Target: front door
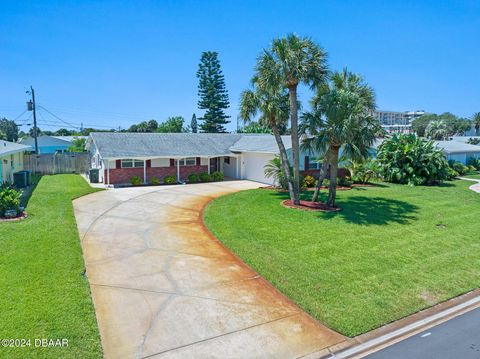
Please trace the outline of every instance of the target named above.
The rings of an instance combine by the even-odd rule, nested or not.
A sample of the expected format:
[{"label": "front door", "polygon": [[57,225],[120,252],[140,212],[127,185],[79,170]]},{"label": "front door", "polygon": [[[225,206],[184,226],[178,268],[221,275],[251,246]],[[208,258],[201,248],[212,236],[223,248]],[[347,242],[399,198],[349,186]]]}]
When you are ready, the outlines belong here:
[{"label": "front door", "polygon": [[210,173],[212,173],[218,171],[218,158],[210,158]]}]

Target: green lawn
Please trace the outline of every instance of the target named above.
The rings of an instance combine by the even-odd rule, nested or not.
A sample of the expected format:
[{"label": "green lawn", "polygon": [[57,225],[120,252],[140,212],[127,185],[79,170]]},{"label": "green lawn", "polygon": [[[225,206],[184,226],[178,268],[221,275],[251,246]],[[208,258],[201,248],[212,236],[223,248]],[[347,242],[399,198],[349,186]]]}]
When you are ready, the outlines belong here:
[{"label": "green lawn", "polygon": [[[0,223],[0,339],[9,338],[19,338],[31,339],[31,347],[23,348],[5,348],[0,346],[0,358],[102,358],[102,353],[96,320],[90,295],[88,280],[83,276],[84,266],[71,200],[75,198],[95,191],[78,175],[43,176],[28,202],[27,211],[30,217],[20,222]],[[44,349],[34,347],[34,338],[68,339],[68,347]]]},{"label": "green lawn", "polygon": [[469,178],[480,179],[480,174],[477,174],[473,175],[466,175],[465,177]]},{"label": "green lawn", "polygon": [[414,187],[385,184],[370,188],[361,188],[338,192],[338,203],[344,211],[333,213],[319,213],[283,208],[279,202],[286,196],[275,191],[260,189],[241,192],[219,198],[210,203],[204,214],[206,225],[218,238],[281,291],[326,325],[348,336],[354,336],[480,286],[480,228],[478,224],[480,209],[480,195],[468,190],[471,182],[457,181],[437,187]]}]

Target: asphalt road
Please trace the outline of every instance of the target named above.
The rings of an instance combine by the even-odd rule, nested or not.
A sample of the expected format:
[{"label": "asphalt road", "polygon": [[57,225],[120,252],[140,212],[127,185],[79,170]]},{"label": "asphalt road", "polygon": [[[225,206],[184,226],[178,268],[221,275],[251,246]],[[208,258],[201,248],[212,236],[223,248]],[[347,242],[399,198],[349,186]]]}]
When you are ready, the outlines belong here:
[{"label": "asphalt road", "polygon": [[368,356],[365,358],[372,359],[476,359],[480,359],[480,307],[423,332]]}]

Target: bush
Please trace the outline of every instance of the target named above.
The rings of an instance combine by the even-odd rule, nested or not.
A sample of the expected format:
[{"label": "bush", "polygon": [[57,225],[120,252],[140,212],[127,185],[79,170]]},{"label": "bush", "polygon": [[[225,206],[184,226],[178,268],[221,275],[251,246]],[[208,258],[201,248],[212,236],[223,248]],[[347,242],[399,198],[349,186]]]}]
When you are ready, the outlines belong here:
[{"label": "bush", "polygon": [[373,180],[381,178],[380,169],[378,165],[375,161],[370,158],[359,161],[351,161],[347,167],[350,172],[351,176],[350,177],[354,184],[355,183],[364,184],[368,183]]},{"label": "bush", "polygon": [[172,175],[168,175],[164,177],[164,183],[167,184],[175,184],[177,181],[176,176]]},{"label": "bush", "polygon": [[0,216],[4,216],[5,215],[5,211],[10,210],[16,210],[18,214],[18,212],[20,204],[21,194],[20,192],[14,189],[10,188],[2,188],[0,191]]},{"label": "bush", "polygon": [[130,182],[133,186],[137,186],[142,184],[142,180],[139,176],[135,176],[130,179]]},{"label": "bush", "polygon": [[467,174],[476,174],[477,172],[477,171],[476,167],[475,167],[471,165],[467,166],[468,169]]},{"label": "bush", "polygon": [[159,185],[160,183],[160,179],[156,177],[152,177],[150,180],[150,184],[155,185]]},{"label": "bush", "polygon": [[211,177],[212,181],[223,181],[224,177],[224,174],[222,172],[216,171],[212,173]]},{"label": "bush", "polygon": [[195,173],[192,173],[188,175],[188,182],[191,183],[195,183],[199,182],[199,175]]},{"label": "bush", "polygon": [[308,175],[304,177],[302,183],[302,187],[307,188],[311,188],[315,186],[316,182],[315,178],[312,176]]},{"label": "bush", "polygon": [[200,181],[203,182],[209,182],[211,179],[210,175],[206,172],[204,172],[199,175],[199,176]]},{"label": "bush", "polygon": [[[266,178],[273,178],[275,185],[285,190],[288,189],[288,182],[287,177],[284,171],[282,166],[280,157],[276,155],[276,157],[267,163],[264,167],[264,173]],[[293,176],[293,171],[290,167],[290,176]],[[301,185],[303,183],[300,181]]]},{"label": "bush", "polygon": [[480,158],[469,158],[466,165],[475,167],[476,170],[480,170]]},{"label": "bush", "polygon": [[469,170],[469,168],[461,163],[460,162],[451,160],[450,162],[449,160],[449,166],[454,170],[461,176],[465,175]]},{"label": "bush", "polygon": [[337,180],[337,184],[340,186],[345,187],[349,187],[353,184],[352,180],[348,179],[345,177],[338,177]]},{"label": "bush", "polygon": [[378,147],[377,158],[377,162],[384,179],[388,182],[413,185],[436,184],[449,179],[450,174],[449,165],[442,150],[437,150],[432,140],[428,141],[418,138],[414,134],[402,135],[395,135],[391,138],[386,140]]}]

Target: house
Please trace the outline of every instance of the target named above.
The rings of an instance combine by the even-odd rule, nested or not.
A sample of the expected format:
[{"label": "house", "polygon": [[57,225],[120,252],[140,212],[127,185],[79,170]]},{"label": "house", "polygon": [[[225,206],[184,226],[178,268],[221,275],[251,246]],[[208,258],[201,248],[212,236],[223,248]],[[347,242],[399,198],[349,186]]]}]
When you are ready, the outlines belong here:
[{"label": "house", "polygon": [[[72,145],[73,137],[69,136],[39,136],[37,138],[39,154],[45,154],[62,153],[67,151]],[[25,138],[21,139],[20,144],[24,145],[31,146],[32,150],[35,150],[35,142],[34,138],[30,137]]]},{"label": "house", "polygon": [[463,142],[455,141],[436,141],[435,144],[437,148],[442,149],[446,156],[449,161],[451,160],[459,162],[465,165],[470,158],[480,158],[480,146],[468,144]]},{"label": "house", "polygon": [[[172,175],[181,181],[185,181],[190,173],[196,173],[222,171],[227,178],[238,179],[246,179],[267,184],[273,184],[273,179],[264,177],[264,166],[279,153],[277,144],[273,135],[236,134],[179,133],[91,133],[87,143],[87,149],[91,154],[91,168],[99,169],[99,180],[107,185],[128,183],[132,177],[139,176],[146,184],[154,177],[161,179],[168,175]],[[314,157],[306,153],[302,153],[300,157],[300,170],[306,170],[318,166]],[[282,136],[288,154],[291,158],[291,141],[289,136]]]},{"label": "house", "polygon": [[0,184],[6,182],[13,183],[13,173],[18,171],[23,170],[23,155],[25,151],[31,150],[31,147],[11,142],[0,140]]}]

